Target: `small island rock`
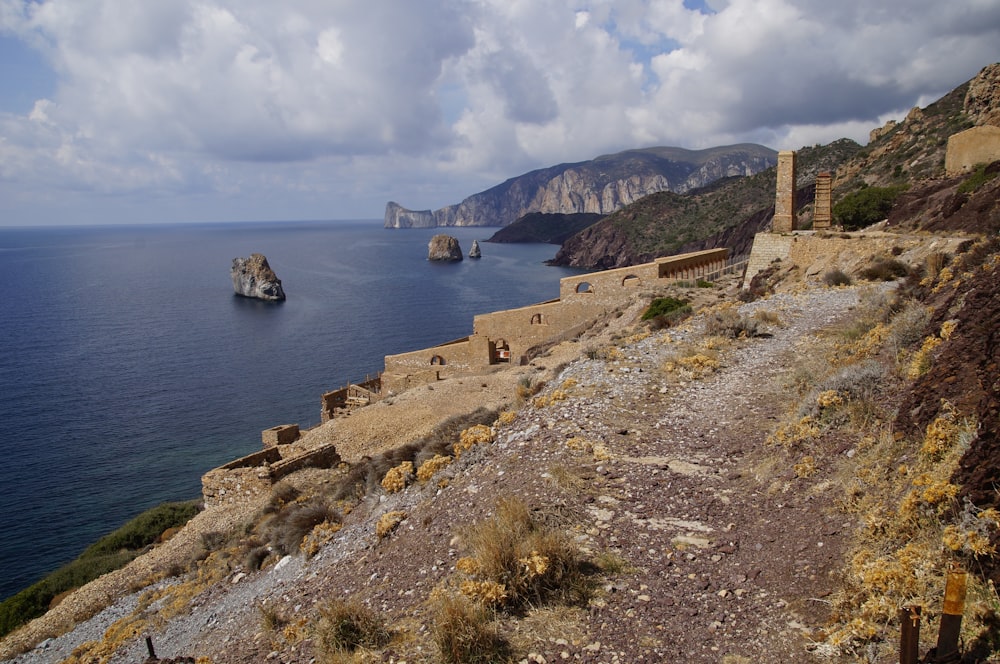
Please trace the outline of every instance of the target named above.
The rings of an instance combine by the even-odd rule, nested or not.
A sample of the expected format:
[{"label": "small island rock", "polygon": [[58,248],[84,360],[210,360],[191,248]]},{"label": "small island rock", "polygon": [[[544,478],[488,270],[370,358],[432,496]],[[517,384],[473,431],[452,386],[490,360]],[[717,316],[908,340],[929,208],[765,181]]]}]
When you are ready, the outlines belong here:
[{"label": "small island rock", "polygon": [[469,254],[469,258],[481,258],[482,255],[478,240],[474,240],[471,248]]},{"label": "small island rock", "polygon": [[453,237],[443,234],[433,236],[429,243],[428,256],[428,260],[435,261],[459,261],[463,260],[463,256],[461,248],[457,239]]},{"label": "small island rock", "polygon": [[281,282],[269,265],[266,257],[258,253],[254,253],[248,258],[234,258],[232,263],[231,274],[235,293],[240,296],[270,301],[284,301],[286,297]]}]

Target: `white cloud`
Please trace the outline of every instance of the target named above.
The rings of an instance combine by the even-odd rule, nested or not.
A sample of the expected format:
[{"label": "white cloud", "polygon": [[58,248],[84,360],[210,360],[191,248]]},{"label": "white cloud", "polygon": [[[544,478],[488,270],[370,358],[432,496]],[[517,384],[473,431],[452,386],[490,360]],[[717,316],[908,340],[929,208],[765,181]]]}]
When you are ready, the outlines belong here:
[{"label": "white cloud", "polygon": [[1000,57],[1000,4],[987,0],[893,0],[874,4],[866,0],[710,0],[705,10],[689,9],[682,0],[455,0],[421,4],[398,0],[362,4],[304,0],[289,5],[258,0],[146,0],[129,4],[111,0],[0,0],[0,33],[17,36],[42,52],[59,79],[55,94],[24,115],[0,114],[0,192],[13,223],[28,223],[40,202],[67,191],[98,206],[120,197],[169,196],[185,208],[178,214],[215,215],[243,197],[285,207],[289,218],[328,208],[332,216],[380,216],[379,200],[391,198],[415,207],[439,207],[525,170],[655,143],[699,147],[752,139],[787,149],[848,136],[861,141],[888,116],[942,95]]}]

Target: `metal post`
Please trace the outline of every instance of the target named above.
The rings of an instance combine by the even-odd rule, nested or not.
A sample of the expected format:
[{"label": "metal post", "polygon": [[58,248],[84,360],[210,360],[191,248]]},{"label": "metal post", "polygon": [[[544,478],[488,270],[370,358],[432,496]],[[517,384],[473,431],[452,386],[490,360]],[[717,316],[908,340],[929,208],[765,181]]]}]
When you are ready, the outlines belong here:
[{"label": "metal post", "polygon": [[156,660],[156,657],[152,640],[150,636],[146,636],[145,639],[146,644],[150,660]]},{"label": "metal post", "polygon": [[940,627],[935,655],[937,661],[947,661],[951,659],[956,659],[959,654],[958,645],[966,595],[967,575],[965,571],[958,569],[948,572]]},{"label": "metal post", "polygon": [[921,606],[911,606],[900,609],[899,616],[901,627],[900,664],[917,664],[919,652],[919,635]]}]

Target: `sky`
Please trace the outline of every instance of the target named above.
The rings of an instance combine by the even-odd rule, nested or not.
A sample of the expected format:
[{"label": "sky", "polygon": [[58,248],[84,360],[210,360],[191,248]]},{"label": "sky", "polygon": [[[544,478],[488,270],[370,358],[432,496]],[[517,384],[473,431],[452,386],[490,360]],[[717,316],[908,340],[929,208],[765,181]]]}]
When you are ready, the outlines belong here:
[{"label": "sky", "polygon": [[749,141],[787,150],[848,137],[865,144],[872,129],[930,103],[1000,59],[1000,0],[389,0],[0,0],[0,226],[381,218],[390,199],[412,209],[437,209],[531,170],[633,148],[666,145],[695,149]]}]

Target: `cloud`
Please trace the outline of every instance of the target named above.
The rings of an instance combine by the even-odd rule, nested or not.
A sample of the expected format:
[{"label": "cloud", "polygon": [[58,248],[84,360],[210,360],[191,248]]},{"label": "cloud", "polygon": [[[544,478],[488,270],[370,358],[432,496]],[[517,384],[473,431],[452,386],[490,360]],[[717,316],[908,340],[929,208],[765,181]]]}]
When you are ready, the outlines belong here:
[{"label": "cloud", "polygon": [[57,77],[55,92],[27,114],[0,113],[0,196],[32,197],[22,210],[62,191],[94,195],[94,205],[118,195],[172,196],[194,213],[213,194],[212,215],[227,201],[266,196],[296,216],[304,201],[352,216],[378,216],[370,201],[392,198],[412,207],[440,207],[524,171],[622,149],[657,144],[702,147],[752,139],[785,149],[848,136],[864,142],[869,129],[951,89],[1000,56],[1000,5],[990,1],[868,0],[707,0],[445,0],[429,3],[389,0],[366,4],[304,0],[289,5],[258,0],[148,0],[131,4],[104,0],[0,0],[0,34],[19,38],[40,52]]}]

